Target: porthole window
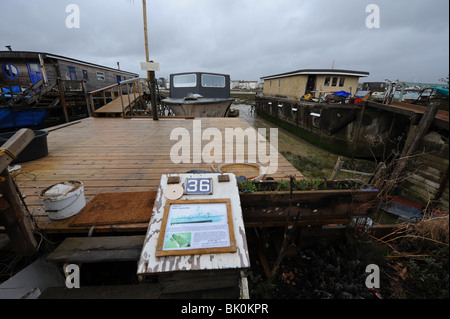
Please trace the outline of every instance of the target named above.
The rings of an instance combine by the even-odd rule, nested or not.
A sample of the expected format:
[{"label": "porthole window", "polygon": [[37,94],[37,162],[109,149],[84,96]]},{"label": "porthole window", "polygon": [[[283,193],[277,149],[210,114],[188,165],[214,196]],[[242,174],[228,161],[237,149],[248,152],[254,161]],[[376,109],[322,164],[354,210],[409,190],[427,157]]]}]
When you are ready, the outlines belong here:
[{"label": "porthole window", "polygon": [[18,77],[19,73],[17,68],[14,64],[10,63],[4,63],[2,67],[2,71],[4,75],[10,79],[15,79]]}]

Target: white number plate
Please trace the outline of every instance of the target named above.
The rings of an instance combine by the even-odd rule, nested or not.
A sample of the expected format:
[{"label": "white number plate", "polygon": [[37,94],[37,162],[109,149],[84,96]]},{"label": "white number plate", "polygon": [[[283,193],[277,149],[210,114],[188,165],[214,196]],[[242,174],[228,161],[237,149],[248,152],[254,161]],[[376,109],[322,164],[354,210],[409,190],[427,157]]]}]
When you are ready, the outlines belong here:
[{"label": "white number plate", "polygon": [[205,194],[209,195],[212,194],[212,182],[211,178],[190,178],[186,180],[185,193],[188,194]]}]

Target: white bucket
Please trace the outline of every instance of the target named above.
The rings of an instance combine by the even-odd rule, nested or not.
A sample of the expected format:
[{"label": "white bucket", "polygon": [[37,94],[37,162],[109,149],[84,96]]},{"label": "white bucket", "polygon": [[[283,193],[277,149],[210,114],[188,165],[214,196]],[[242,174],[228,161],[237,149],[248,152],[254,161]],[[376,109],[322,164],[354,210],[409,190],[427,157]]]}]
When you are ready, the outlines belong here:
[{"label": "white bucket", "polygon": [[43,190],[40,195],[40,199],[45,208],[45,210],[48,214],[49,218],[53,220],[61,220],[75,215],[81,211],[81,210],[86,204],[84,193],[84,187],[82,181],[68,181],[55,184]]}]

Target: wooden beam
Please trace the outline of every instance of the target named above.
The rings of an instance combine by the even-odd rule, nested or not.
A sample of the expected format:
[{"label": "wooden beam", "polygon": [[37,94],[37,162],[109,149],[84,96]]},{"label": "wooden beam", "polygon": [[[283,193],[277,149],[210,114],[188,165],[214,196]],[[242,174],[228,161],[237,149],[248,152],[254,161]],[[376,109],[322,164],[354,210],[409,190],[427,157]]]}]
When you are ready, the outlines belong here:
[{"label": "wooden beam", "polygon": [[[42,78],[41,80],[40,80],[33,84],[28,88],[25,91],[18,93],[16,97],[14,97],[9,101],[8,101],[7,105],[13,105],[18,102],[24,99],[25,95],[26,96],[32,91],[36,89],[41,86],[44,82]],[[9,87],[11,96],[13,96],[13,91],[12,93],[11,87]]]},{"label": "wooden beam", "polygon": [[[151,96],[151,101],[153,116],[153,120],[159,120],[158,116],[156,101],[155,72],[153,71],[147,71],[147,79],[149,83],[150,92]],[[143,12],[144,32],[145,46],[146,58],[146,62],[150,62],[149,57],[148,41],[147,28],[147,21],[146,4],[146,0],[143,0]]]},{"label": "wooden beam", "polygon": [[3,172],[8,166],[20,153],[34,138],[35,134],[31,129],[21,129],[12,136],[12,137],[1,146],[0,153],[0,172]]},{"label": "wooden beam", "polygon": [[48,92],[52,90],[56,85],[57,84],[56,82],[58,81],[52,80],[54,81],[50,82],[45,86],[40,89],[41,90],[24,101],[26,102],[25,103],[29,105],[36,101]]},{"label": "wooden beam", "polygon": [[136,236],[116,236],[94,237],[70,237],[65,239],[46,259],[54,262],[75,263],[109,262],[124,261],[134,261],[139,259],[145,238],[144,234]]},{"label": "wooden beam", "polygon": [[34,238],[30,220],[23,207],[21,198],[19,195],[17,187],[11,177],[7,168],[8,166],[33,139],[35,135],[33,131],[29,129],[21,129],[16,133],[6,142],[2,146],[0,153],[0,220],[5,227],[11,243],[16,253],[20,255],[31,255],[37,250],[37,244]]},{"label": "wooden beam", "polygon": [[334,167],[332,173],[330,177],[331,180],[335,180],[339,174],[340,171],[344,162],[343,158],[339,156]]},{"label": "wooden beam", "polygon": [[5,169],[0,175],[0,220],[5,227],[12,246],[16,254],[24,256],[28,256],[33,255],[36,251],[38,246],[34,236],[31,221],[24,208],[16,186],[7,169]]},{"label": "wooden beam", "polygon": [[85,83],[85,81],[81,81],[83,89],[83,92],[85,96],[86,108],[87,108],[88,116],[91,117],[93,116],[93,113],[91,109],[89,99],[89,95],[88,95]]},{"label": "wooden beam", "polygon": [[59,86],[61,101],[62,107],[63,105],[63,111],[66,124],[69,120],[67,109],[67,106],[65,96],[64,88],[62,82],[63,81],[59,79],[58,82],[59,82]]},{"label": "wooden beam", "polygon": [[92,115],[95,117],[95,108],[93,96],[92,94],[89,94],[90,103],[91,111]]},{"label": "wooden beam", "polygon": [[118,86],[118,83],[116,83],[111,85],[110,85],[103,88],[97,89],[93,91],[87,92],[90,94],[95,94],[101,92],[105,92],[103,91],[116,87],[114,86]]}]

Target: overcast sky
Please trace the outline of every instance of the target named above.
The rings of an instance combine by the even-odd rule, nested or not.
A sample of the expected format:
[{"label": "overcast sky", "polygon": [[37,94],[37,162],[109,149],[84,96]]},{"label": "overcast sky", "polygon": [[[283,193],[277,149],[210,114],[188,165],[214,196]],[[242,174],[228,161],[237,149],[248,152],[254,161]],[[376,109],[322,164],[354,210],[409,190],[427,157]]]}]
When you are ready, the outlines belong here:
[{"label": "overcast sky", "polygon": [[[233,80],[258,80],[263,76],[309,68],[331,68],[346,69],[370,72],[370,76],[360,80],[369,81],[400,80],[404,81],[437,83],[449,74],[449,0],[212,0],[147,0],[147,9],[150,59],[160,63],[160,71],[156,72],[156,77],[167,77],[171,73],[191,71],[206,71],[230,74]],[[140,62],[145,60],[142,0],[1,0],[0,19],[0,50],[6,50],[5,45],[11,45],[13,50],[46,52],[113,67],[119,60],[121,69],[138,73],[145,77],[146,73],[140,70]],[[80,28],[66,28],[66,19],[71,13],[66,11],[66,7],[71,4],[78,5],[80,12]],[[367,17],[373,23],[375,11],[365,12],[368,4],[376,4],[379,9],[379,28],[367,28],[366,23]]]}]

